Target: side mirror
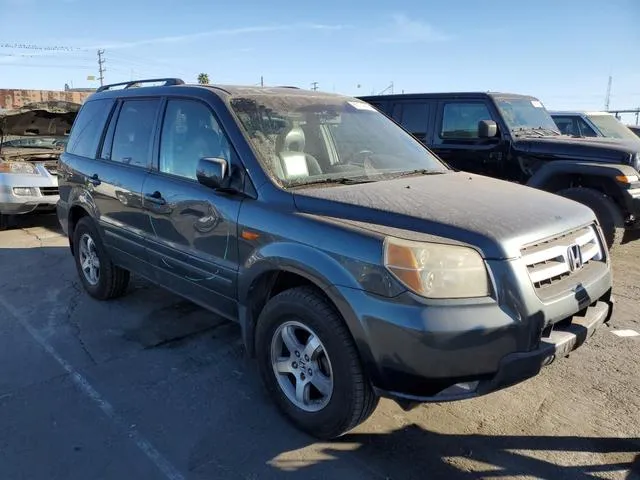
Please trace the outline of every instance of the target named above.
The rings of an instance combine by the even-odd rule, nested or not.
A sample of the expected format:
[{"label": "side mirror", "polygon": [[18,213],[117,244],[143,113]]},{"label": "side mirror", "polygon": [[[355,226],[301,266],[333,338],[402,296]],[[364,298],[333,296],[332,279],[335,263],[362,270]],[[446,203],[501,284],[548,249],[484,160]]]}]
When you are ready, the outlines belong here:
[{"label": "side mirror", "polygon": [[497,125],[495,121],[489,120],[482,120],[478,122],[478,134],[480,138],[494,138],[497,134]]},{"label": "side mirror", "polygon": [[206,157],[200,159],[198,162],[196,172],[196,176],[199,183],[208,187],[215,189],[219,188],[223,186],[228,174],[228,164],[226,160],[221,158]]}]

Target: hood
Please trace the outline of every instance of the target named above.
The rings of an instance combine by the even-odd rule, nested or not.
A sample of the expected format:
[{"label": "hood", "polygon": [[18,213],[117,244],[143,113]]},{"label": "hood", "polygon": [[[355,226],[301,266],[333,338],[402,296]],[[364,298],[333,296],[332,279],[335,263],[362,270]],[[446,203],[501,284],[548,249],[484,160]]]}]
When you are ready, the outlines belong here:
[{"label": "hood", "polygon": [[522,246],[595,222],[592,210],[573,201],[536,189],[477,175],[460,172],[444,174],[405,178],[364,184],[318,188],[311,187],[294,191],[294,198],[297,209],[304,213],[325,217],[351,224],[386,235],[415,240],[466,244],[475,247],[488,259],[518,258]]},{"label": "hood", "polygon": [[74,120],[81,105],[76,103],[59,101],[50,101],[31,104],[18,109],[10,110],[5,110],[0,113],[0,133],[4,136],[12,135],[21,136],[61,136],[68,135]]},{"label": "hood", "polygon": [[579,138],[567,136],[550,136],[535,138],[528,137],[514,139],[514,146],[519,150],[531,154],[547,155],[559,158],[589,160],[593,160],[630,165],[632,155],[640,150],[640,142],[600,137]]}]

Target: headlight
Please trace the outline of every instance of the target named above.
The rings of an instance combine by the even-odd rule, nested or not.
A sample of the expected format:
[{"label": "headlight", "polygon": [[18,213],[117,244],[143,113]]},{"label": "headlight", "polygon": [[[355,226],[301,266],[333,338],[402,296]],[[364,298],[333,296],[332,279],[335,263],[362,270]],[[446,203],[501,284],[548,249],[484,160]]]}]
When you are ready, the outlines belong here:
[{"label": "headlight", "polygon": [[473,249],[466,247],[429,243],[423,243],[387,237],[384,244],[384,263],[386,268],[402,283],[417,294],[429,298],[465,298],[482,297],[490,295],[490,287],[487,269],[481,256]]},{"label": "headlight", "polygon": [[0,165],[0,173],[27,174],[37,174],[37,169],[31,164],[24,162],[2,162]]},{"label": "headlight", "polygon": [[19,196],[38,196],[38,189],[33,187],[13,187],[13,191],[14,195]]}]

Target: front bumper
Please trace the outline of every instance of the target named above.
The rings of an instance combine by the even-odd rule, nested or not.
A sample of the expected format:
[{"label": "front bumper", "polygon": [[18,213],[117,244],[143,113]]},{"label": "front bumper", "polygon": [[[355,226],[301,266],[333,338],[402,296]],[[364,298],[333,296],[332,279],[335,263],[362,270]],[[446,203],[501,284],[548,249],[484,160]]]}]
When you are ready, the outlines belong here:
[{"label": "front bumper", "polygon": [[[41,165],[36,165],[40,175],[0,174],[0,213],[10,215],[23,214],[41,211],[54,211],[59,198],[58,189],[58,180],[56,176],[52,175]],[[34,195],[18,195],[14,192],[14,188],[29,188],[33,190]]]},{"label": "front bumper", "polygon": [[567,356],[581,345],[594,334],[597,328],[610,319],[612,312],[612,301],[598,301],[589,307],[584,315],[576,315],[555,326],[548,336],[542,337],[538,348],[528,352],[516,352],[505,356],[501,359],[498,371],[491,377],[483,377],[473,381],[459,382],[431,396],[424,397],[409,395],[400,392],[378,391],[379,395],[411,402],[438,402],[453,401],[471,398],[484,395],[514,385],[537,375],[543,367],[551,364],[555,359]]},{"label": "front bumper", "polygon": [[349,325],[371,383],[380,395],[408,402],[439,402],[473,397],[501,389],[535,376],[543,366],[579,347],[601,324],[610,321],[613,305],[611,296],[612,274],[606,263],[582,276],[576,275],[573,287],[541,300],[519,261],[489,261],[496,283],[497,298],[458,300],[427,300],[407,292],[395,298],[384,298],[359,290],[333,286],[329,293]]}]

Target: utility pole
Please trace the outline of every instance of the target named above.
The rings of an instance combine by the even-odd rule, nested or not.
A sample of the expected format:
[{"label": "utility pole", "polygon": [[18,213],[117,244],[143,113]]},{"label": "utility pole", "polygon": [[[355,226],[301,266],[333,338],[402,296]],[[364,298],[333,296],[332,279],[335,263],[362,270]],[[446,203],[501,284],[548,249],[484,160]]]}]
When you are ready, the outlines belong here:
[{"label": "utility pole", "polygon": [[612,81],[612,76],[610,75],[608,79],[608,83],[605,101],[605,111],[609,111],[610,100]]},{"label": "utility pole", "polygon": [[100,85],[103,86],[104,82],[104,73],[107,69],[103,67],[105,61],[103,57],[104,53],[104,50],[99,49],[97,52],[98,58],[99,73],[99,77]]},{"label": "utility pole", "polygon": [[260,83],[261,87],[264,87],[264,81],[263,76],[261,76]]},{"label": "utility pole", "polygon": [[313,91],[317,91],[318,89],[318,82],[313,82],[311,83],[312,89]]}]

